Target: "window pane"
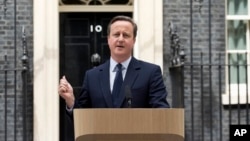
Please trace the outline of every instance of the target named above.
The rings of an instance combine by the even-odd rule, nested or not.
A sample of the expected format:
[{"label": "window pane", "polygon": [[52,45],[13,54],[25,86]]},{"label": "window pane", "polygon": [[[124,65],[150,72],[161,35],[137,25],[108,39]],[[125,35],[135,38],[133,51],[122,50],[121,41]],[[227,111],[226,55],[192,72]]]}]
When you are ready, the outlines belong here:
[{"label": "window pane", "polygon": [[248,14],[248,10],[247,6],[248,4],[248,0],[228,0],[228,7],[227,12],[228,10],[228,15],[246,15]]},{"label": "window pane", "polygon": [[246,48],[246,34],[247,26],[246,21],[238,20],[234,20],[236,21],[228,21],[227,27],[228,33],[228,49],[231,50],[245,50]]},{"label": "window pane", "polygon": [[229,61],[229,69],[228,71],[230,75],[229,82],[230,80],[230,84],[245,84],[246,82],[246,73],[247,67],[246,54],[234,53],[232,53],[228,55]]}]

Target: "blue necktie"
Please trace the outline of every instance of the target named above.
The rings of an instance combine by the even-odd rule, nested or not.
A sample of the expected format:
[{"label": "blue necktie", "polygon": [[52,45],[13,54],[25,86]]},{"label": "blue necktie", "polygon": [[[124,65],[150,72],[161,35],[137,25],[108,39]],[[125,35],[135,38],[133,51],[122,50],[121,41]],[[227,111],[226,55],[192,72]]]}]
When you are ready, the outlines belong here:
[{"label": "blue necktie", "polygon": [[122,66],[121,64],[117,64],[116,67],[116,74],[115,78],[112,92],[113,102],[114,107],[118,108],[119,104],[118,106],[119,96],[119,95],[123,81],[122,72]]}]

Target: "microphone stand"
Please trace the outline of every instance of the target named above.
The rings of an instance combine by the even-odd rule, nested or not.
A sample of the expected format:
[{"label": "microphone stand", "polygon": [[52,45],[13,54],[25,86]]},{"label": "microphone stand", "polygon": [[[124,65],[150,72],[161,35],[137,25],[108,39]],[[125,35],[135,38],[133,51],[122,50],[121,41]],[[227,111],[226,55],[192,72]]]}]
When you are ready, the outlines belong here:
[{"label": "microphone stand", "polygon": [[132,96],[131,91],[129,86],[127,85],[125,88],[126,101],[128,105],[128,108],[132,108]]}]

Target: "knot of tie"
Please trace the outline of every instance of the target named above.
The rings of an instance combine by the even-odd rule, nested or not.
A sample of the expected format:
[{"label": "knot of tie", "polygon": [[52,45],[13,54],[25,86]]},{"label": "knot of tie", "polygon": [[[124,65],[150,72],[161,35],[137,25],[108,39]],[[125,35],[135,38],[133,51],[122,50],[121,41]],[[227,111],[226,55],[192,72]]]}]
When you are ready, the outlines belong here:
[{"label": "knot of tie", "polygon": [[121,71],[122,69],[122,64],[119,63],[116,65],[117,71]]}]

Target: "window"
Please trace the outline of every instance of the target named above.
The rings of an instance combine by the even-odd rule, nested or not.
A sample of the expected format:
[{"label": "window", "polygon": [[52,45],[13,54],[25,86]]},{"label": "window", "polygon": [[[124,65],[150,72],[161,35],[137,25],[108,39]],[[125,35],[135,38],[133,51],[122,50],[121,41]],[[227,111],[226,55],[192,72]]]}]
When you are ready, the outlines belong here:
[{"label": "window", "polygon": [[59,4],[63,5],[72,4],[87,5],[133,5],[133,0],[59,0]]},{"label": "window", "polygon": [[248,0],[226,0],[226,5],[227,3],[226,10],[226,64],[228,65],[226,68],[226,93],[223,97],[223,104],[239,104],[237,103],[243,104],[250,103],[249,82],[249,73],[250,67],[249,69],[250,43],[250,37],[249,33],[250,27],[250,9],[249,11],[250,6]]}]

